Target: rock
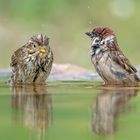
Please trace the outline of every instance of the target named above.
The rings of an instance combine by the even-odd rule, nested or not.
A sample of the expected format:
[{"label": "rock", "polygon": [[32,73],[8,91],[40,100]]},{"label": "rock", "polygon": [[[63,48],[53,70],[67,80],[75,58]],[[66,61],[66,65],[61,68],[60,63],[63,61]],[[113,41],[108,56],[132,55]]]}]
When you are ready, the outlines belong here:
[{"label": "rock", "polygon": [[5,77],[10,77],[11,73],[11,70],[9,69],[5,69],[7,70],[0,70],[0,78]]},{"label": "rock", "polygon": [[[63,81],[67,81],[74,80],[72,81],[76,80],[78,81],[79,80],[101,80],[100,76],[96,73],[95,73],[91,70],[75,65],[71,64],[53,64],[52,70],[50,74],[50,75],[47,80],[50,81],[58,81],[56,80]],[[11,73],[11,70],[9,69],[5,69],[7,70],[0,70],[0,78],[5,77],[10,77]],[[140,79],[140,66],[137,66],[136,68],[138,72],[137,73],[137,74]]]},{"label": "rock", "polygon": [[50,75],[48,78],[48,80],[52,80],[50,81],[55,80],[98,80],[101,78],[98,76],[99,75],[94,73],[90,70],[86,69],[79,66],[74,65],[70,64],[54,64]]},{"label": "rock", "polygon": [[[98,75],[98,74],[92,72],[92,70],[89,70],[85,68],[82,68],[82,67],[71,64],[53,64],[52,70],[50,74],[50,75],[47,80],[50,81],[54,81],[58,80],[62,81],[77,80],[101,80],[101,79]],[[9,69],[7,70],[0,70],[0,77],[10,77],[11,73],[11,70]]]}]

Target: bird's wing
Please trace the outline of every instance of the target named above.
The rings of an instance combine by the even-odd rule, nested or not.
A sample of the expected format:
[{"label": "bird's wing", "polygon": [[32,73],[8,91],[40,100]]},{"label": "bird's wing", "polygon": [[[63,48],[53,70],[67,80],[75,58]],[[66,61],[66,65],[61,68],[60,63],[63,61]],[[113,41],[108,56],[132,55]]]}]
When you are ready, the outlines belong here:
[{"label": "bird's wing", "polygon": [[16,53],[14,53],[11,58],[11,61],[10,66],[13,67],[17,65],[17,58],[15,54]]},{"label": "bird's wing", "polygon": [[19,62],[20,62],[22,54],[22,48],[18,48],[20,49],[17,49],[14,53],[11,58],[11,61],[10,66],[12,67],[16,67],[18,63]]},{"label": "bird's wing", "polygon": [[137,71],[135,67],[131,65],[131,64],[128,59],[127,59],[123,53],[119,48],[117,44],[114,45],[117,47],[111,47],[110,55],[111,59],[115,62],[121,67],[126,70],[129,74],[136,73]]}]

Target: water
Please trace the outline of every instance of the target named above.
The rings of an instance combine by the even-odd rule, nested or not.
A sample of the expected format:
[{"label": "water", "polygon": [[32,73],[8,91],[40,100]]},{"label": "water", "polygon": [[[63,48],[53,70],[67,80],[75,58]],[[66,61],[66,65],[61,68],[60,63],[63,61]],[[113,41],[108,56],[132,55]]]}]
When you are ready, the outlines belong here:
[{"label": "water", "polygon": [[112,140],[126,140],[132,139],[139,140],[140,138],[140,97],[138,88],[129,88],[125,87],[115,88],[98,86],[100,85],[100,83],[94,82],[49,82],[47,86],[21,86],[14,88],[9,87],[1,83],[0,92],[0,138],[3,140],[45,140]]}]

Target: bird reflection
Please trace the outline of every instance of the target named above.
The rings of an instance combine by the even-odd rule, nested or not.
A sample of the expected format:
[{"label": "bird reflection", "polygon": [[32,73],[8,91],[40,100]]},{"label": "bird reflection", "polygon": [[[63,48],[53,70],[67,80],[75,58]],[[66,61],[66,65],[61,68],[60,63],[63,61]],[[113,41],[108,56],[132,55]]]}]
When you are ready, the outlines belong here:
[{"label": "bird reflection", "polygon": [[25,86],[13,87],[12,90],[12,100],[13,116],[15,121],[19,123],[19,122],[28,128],[35,130],[37,130],[41,136],[45,134],[47,128],[51,125],[52,119],[52,103],[51,96],[47,93],[46,86],[33,86],[27,85]]},{"label": "bird reflection", "polygon": [[128,103],[131,98],[137,95],[137,91],[139,90],[135,89],[131,88],[132,89],[125,88],[119,89],[115,88],[113,89],[102,89],[100,93],[96,98],[96,104],[95,104],[93,109],[92,110],[92,119],[91,123],[92,127],[92,131],[96,133],[96,134],[103,135],[108,135],[113,134],[116,130],[116,122],[118,117],[120,113],[125,112],[130,110],[131,108],[128,107]]}]

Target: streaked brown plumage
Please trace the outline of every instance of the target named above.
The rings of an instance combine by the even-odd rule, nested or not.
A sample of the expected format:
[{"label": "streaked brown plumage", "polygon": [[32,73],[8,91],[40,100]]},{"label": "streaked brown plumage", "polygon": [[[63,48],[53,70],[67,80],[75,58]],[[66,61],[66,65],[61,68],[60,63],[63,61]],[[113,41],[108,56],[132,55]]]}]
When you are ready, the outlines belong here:
[{"label": "streaked brown plumage", "polygon": [[113,31],[109,28],[105,28],[97,27],[91,32],[89,32],[85,33],[90,37],[92,41],[90,50],[91,54],[91,59],[98,73],[102,78],[105,82],[105,84],[114,85],[137,85],[140,81],[136,74],[137,70],[131,64],[120,49],[118,43],[117,45],[117,40]]},{"label": "streaked brown plumage", "polygon": [[30,38],[28,42],[23,46],[15,51],[11,58],[11,62],[10,66],[12,67],[12,74],[10,82],[13,84],[29,84],[33,83],[40,84],[44,84],[45,82],[45,81],[49,75],[52,67],[53,59],[53,54],[49,45],[49,38],[45,35],[44,37],[41,33]]}]

